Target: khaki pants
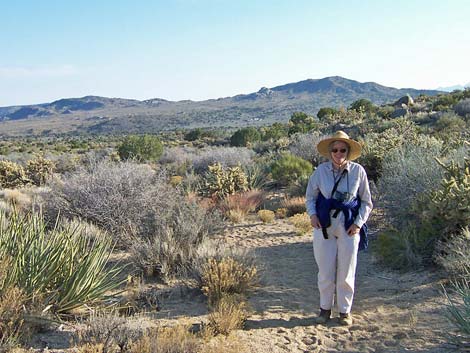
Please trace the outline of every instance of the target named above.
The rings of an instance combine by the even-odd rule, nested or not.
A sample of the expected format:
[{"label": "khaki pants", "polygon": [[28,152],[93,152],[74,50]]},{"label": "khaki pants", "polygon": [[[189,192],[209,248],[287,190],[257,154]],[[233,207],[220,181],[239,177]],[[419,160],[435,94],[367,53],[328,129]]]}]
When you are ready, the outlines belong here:
[{"label": "khaki pants", "polygon": [[331,225],[327,230],[329,238],[325,240],[321,229],[314,229],[313,236],[313,244],[314,256],[319,269],[318,274],[318,286],[320,294],[320,307],[325,310],[330,310],[333,306],[335,290],[336,288],[336,300],[339,313],[350,313],[353,301],[358,247],[360,239],[359,234],[354,236],[349,236],[344,228],[344,217],[341,211],[336,218],[331,217]]}]

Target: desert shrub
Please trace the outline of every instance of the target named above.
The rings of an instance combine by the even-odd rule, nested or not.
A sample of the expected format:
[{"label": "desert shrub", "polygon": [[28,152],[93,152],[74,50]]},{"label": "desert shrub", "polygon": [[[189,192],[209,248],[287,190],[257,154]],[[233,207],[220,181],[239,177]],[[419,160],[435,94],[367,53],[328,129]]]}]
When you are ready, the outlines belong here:
[{"label": "desert shrub", "polygon": [[353,110],[360,112],[372,112],[374,111],[376,107],[375,106],[370,100],[364,99],[361,99],[357,100],[350,105],[348,109]]},{"label": "desert shrub", "polygon": [[246,266],[246,264],[231,257],[224,258],[209,258],[202,268],[202,290],[207,295],[210,306],[214,306],[225,296],[236,294],[244,295],[249,290],[256,285],[258,278],[257,270],[255,266]]},{"label": "desert shrub", "polygon": [[250,146],[255,142],[259,141],[261,139],[261,135],[257,128],[251,127],[248,127],[237,130],[231,137],[230,140],[230,146],[245,147]]},{"label": "desert shrub", "polygon": [[320,108],[317,114],[317,117],[320,121],[329,120],[327,119],[337,113],[337,109],[329,107],[322,107],[324,108]]},{"label": "desert shrub", "polygon": [[223,214],[226,214],[230,211],[238,211],[244,216],[251,212],[254,212],[262,203],[264,199],[264,192],[257,190],[252,190],[225,196],[220,202],[219,207]]},{"label": "desert shrub", "polygon": [[182,184],[183,180],[183,177],[178,175],[175,175],[170,177],[170,181],[169,182],[171,186],[176,187]]},{"label": "desert shrub", "polygon": [[94,313],[83,322],[80,329],[75,333],[74,338],[75,343],[81,345],[81,352],[88,352],[107,353],[115,352],[117,347],[123,352],[129,351],[130,347],[134,341],[138,340],[142,336],[142,332],[134,328],[131,328],[127,319],[118,315],[114,312],[101,312],[99,311]]},{"label": "desert shrub", "polygon": [[444,170],[444,176],[435,190],[431,189],[417,196],[411,207],[410,213],[415,215],[413,219],[409,220],[394,231],[389,234],[385,234],[379,238],[379,257],[386,263],[398,267],[409,268],[421,263],[431,263],[436,257],[439,241],[448,242],[460,233],[462,228],[470,224],[470,207],[468,203],[470,196],[470,160],[466,159],[464,163],[460,164],[452,160],[448,165],[440,164]]},{"label": "desert shrub", "polygon": [[167,203],[175,199],[176,191],[167,184],[167,176],[163,174],[156,174],[150,167],[130,162],[114,163],[103,161],[91,165],[87,168],[82,167],[62,180],[52,180],[49,184],[50,192],[44,195],[45,210],[49,218],[54,220],[59,213],[63,216],[70,219],[79,217],[100,227],[119,240],[120,244],[127,244],[129,239],[142,233],[152,215],[158,210],[163,214],[167,214]]},{"label": "desert shrub", "polygon": [[55,166],[53,161],[47,159],[40,155],[36,155],[35,159],[29,160],[26,164],[25,171],[28,179],[36,186],[44,185],[46,181],[52,174],[54,170]]},{"label": "desert shrub", "polygon": [[275,123],[270,126],[266,126],[261,128],[262,136],[262,140],[264,141],[271,140],[275,141],[288,136],[287,126],[284,124],[279,123]]},{"label": "desert shrub", "polygon": [[284,154],[276,161],[271,165],[272,175],[273,179],[282,185],[290,185],[295,183],[303,179],[308,179],[308,178],[312,172],[312,164],[304,159],[297,157],[291,154]]},{"label": "desert shrub", "polygon": [[358,159],[358,163],[364,166],[368,176],[376,183],[382,174],[382,164],[384,157],[390,153],[395,149],[400,148],[402,145],[407,144],[423,145],[422,138],[419,134],[417,125],[405,118],[401,118],[393,121],[392,126],[379,133],[370,133],[365,136],[363,144],[364,145],[361,157]]},{"label": "desert shrub", "polygon": [[236,224],[243,222],[245,219],[246,215],[242,210],[238,209],[230,209],[232,210],[228,210],[225,214],[228,219],[231,223]]},{"label": "desert shrub", "polygon": [[191,158],[193,169],[198,173],[202,173],[206,171],[210,165],[219,164],[224,168],[234,167],[239,165],[245,167],[252,165],[255,152],[245,147],[208,147],[198,151]]},{"label": "desert shrub", "polygon": [[269,171],[265,170],[269,168],[264,168],[260,163],[253,164],[244,166],[243,165],[243,169],[247,179],[247,185],[248,189],[252,190],[257,189],[263,189],[268,183],[268,175]]},{"label": "desert shrub", "polygon": [[457,99],[454,95],[450,94],[442,94],[437,96],[437,100],[436,98],[433,103],[432,109],[436,111],[440,111],[445,110],[451,108],[456,102],[457,104]]},{"label": "desert shrub", "polygon": [[311,225],[310,218],[306,212],[301,214],[296,214],[288,219],[293,224],[297,231],[298,236],[299,235],[303,235],[308,233],[312,231],[313,229]]},{"label": "desert shrub", "polygon": [[292,135],[296,133],[306,133],[310,131],[319,127],[319,123],[311,116],[303,112],[294,112],[291,116],[288,123],[288,136]]},{"label": "desert shrub", "polygon": [[322,158],[318,151],[316,147],[323,137],[318,131],[316,131],[306,134],[296,134],[291,137],[291,142],[288,148],[291,154],[295,156],[303,159],[310,162],[314,166],[318,166]]},{"label": "desert shrub", "polygon": [[201,342],[194,334],[190,332],[189,327],[181,325],[170,327],[166,327],[155,329],[148,331],[139,339],[132,344],[129,350],[129,353],[195,353],[200,352]]},{"label": "desert shrub", "polygon": [[450,334],[451,341],[464,351],[470,346],[470,282],[466,281],[457,281],[452,284],[451,290],[454,292],[452,294],[444,288],[444,294],[447,300],[447,317],[456,328],[458,332]]},{"label": "desert shrub", "polygon": [[55,313],[65,313],[85,304],[92,305],[104,299],[107,293],[120,285],[119,276],[122,269],[117,265],[107,268],[107,261],[112,250],[112,246],[108,238],[97,239],[93,241],[81,236],[80,229],[62,228],[57,226],[50,230],[46,230],[46,225],[41,215],[31,214],[21,216],[15,213],[7,217],[4,213],[0,212],[0,258],[11,258],[9,277],[4,278],[3,287],[16,286],[25,292],[28,298],[39,298],[44,297],[44,307],[48,306]]},{"label": "desert shrub", "polygon": [[249,310],[245,301],[238,296],[234,295],[222,297],[214,306],[212,311],[209,315],[208,320],[208,330],[214,335],[220,334],[227,335],[234,330],[238,329],[242,329],[249,315]]},{"label": "desert shrub", "polygon": [[436,140],[432,142],[430,138],[429,144],[424,146],[419,146],[410,144],[406,144],[399,148],[394,149],[384,156],[382,164],[382,176],[378,182],[378,187],[380,198],[380,203],[385,209],[390,222],[400,228],[399,224],[409,220],[411,218],[415,218],[411,208],[412,204],[420,194],[433,189],[439,182],[443,175],[443,170],[438,165],[435,158],[440,157],[442,152],[442,143]]},{"label": "desert shrub", "polygon": [[306,212],[306,210],[305,197],[294,197],[292,198],[284,198],[281,202],[281,208],[287,209],[286,210],[286,214],[289,218],[290,217],[296,214],[300,214]]},{"label": "desert shrub", "polygon": [[277,218],[283,219],[287,217],[288,212],[287,208],[283,207],[281,207],[276,209],[275,214]]},{"label": "desert shrub", "polygon": [[14,208],[19,211],[25,211],[31,208],[33,200],[31,196],[24,192],[24,189],[9,189],[5,188],[5,189],[0,190],[0,199],[5,201],[6,205],[11,206],[7,208],[9,210]]},{"label": "desert shrub", "polygon": [[133,159],[139,161],[155,161],[159,159],[163,152],[163,145],[158,137],[153,135],[144,135],[140,136],[132,135],[125,138],[123,142],[118,146],[118,154],[122,160]]},{"label": "desert shrub", "polygon": [[455,113],[464,118],[467,120],[470,118],[470,99],[468,98],[461,101],[454,106],[454,109]]},{"label": "desert shrub", "polygon": [[162,214],[162,211],[156,210],[151,219],[147,220],[148,228],[141,236],[132,243],[130,250],[132,255],[131,259],[142,272],[149,276],[157,276],[166,280],[179,275],[185,275],[190,272],[195,260],[195,254],[199,245],[208,235],[217,231],[220,227],[220,217],[218,212],[210,211],[201,208],[197,203],[189,202],[182,198],[174,198],[172,202],[167,204],[166,215]]},{"label": "desert shrub", "polygon": [[245,174],[240,166],[235,167],[231,167],[224,169],[219,163],[209,166],[205,178],[205,193],[211,196],[219,198],[236,193],[236,192],[246,190],[248,182]]},{"label": "desert shrub", "polygon": [[20,187],[24,185],[28,182],[28,179],[24,169],[22,166],[14,162],[4,160],[0,160],[0,188],[15,188]]},{"label": "desert shrub", "polygon": [[468,227],[462,230],[446,241],[439,241],[436,245],[436,262],[445,269],[450,276],[455,279],[470,282],[470,231]]},{"label": "desert shrub", "polygon": [[462,118],[455,114],[451,112],[446,112],[444,113],[438,113],[439,117],[434,126],[434,132],[435,136],[444,141],[447,146],[453,147],[457,147],[462,144],[465,140],[466,134],[468,134],[466,127],[466,122]]},{"label": "desert shrub", "polygon": [[264,224],[265,223],[271,223],[274,221],[275,217],[275,215],[273,211],[269,210],[259,210],[258,212],[258,216]]}]

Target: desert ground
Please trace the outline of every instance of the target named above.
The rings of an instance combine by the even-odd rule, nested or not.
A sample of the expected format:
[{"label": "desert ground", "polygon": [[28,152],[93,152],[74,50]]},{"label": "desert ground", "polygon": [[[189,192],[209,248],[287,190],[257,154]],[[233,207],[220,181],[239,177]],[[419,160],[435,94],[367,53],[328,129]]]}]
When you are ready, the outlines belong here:
[{"label": "desert ground", "polygon": [[[233,338],[242,343],[245,351],[255,353],[300,352],[460,352],[462,348],[458,349],[450,343],[446,334],[453,328],[444,315],[446,303],[442,295],[441,278],[438,273],[423,270],[407,273],[387,271],[375,262],[370,249],[359,253],[355,298],[353,312],[354,324],[349,327],[340,326],[334,318],[325,325],[315,325],[314,318],[318,314],[319,300],[316,282],[316,266],[313,255],[311,234],[298,236],[293,226],[285,219],[277,219],[274,223],[264,224],[253,216],[242,223],[228,226],[220,236],[226,239],[229,243],[248,248],[255,252],[260,268],[261,278],[259,286],[248,296],[252,312],[243,330],[232,331]],[[197,327],[207,321],[208,310],[205,296],[198,290],[175,288],[168,290],[161,300],[161,310],[141,316],[140,320],[154,322],[156,318],[160,324],[184,323]],[[62,333],[42,333],[37,341],[50,350],[37,349],[46,352],[61,352],[70,351],[70,329],[64,329]],[[372,243],[377,229],[372,222],[370,229]]]}]

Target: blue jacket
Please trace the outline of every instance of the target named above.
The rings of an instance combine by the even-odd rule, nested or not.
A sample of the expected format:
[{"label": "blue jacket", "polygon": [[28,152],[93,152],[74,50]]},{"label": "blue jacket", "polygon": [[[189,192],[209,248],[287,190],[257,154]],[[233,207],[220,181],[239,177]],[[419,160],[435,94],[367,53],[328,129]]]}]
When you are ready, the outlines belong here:
[{"label": "blue jacket", "polygon": [[[342,202],[332,198],[326,199],[320,191],[316,200],[316,210],[325,238],[328,236],[326,230],[331,225],[330,212],[332,210],[342,211],[344,215],[344,226],[346,231],[354,222],[354,220],[358,214],[361,203],[360,197],[347,202]],[[367,249],[368,243],[367,225],[365,223],[360,230],[360,235],[359,250]]]}]

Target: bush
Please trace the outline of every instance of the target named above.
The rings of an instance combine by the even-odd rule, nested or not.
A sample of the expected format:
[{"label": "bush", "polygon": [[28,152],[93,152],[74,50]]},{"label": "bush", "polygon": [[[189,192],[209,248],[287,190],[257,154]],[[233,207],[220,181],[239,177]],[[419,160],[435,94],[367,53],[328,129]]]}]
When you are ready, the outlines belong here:
[{"label": "bush", "polygon": [[245,216],[249,213],[255,211],[262,203],[264,199],[264,193],[258,190],[252,190],[248,191],[225,196],[221,201],[219,207],[223,214],[226,214],[230,211],[236,211]]},{"label": "bush", "polygon": [[208,329],[212,335],[216,335],[218,334],[229,335],[231,331],[243,328],[244,324],[248,317],[248,311],[246,302],[238,296],[231,295],[222,297],[215,305],[212,312],[209,314],[208,323]]},{"label": "bush", "polygon": [[14,213],[10,217],[6,217],[4,213],[0,211],[0,258],[11,258],[9,274],[2,283],[2,287],[17,286],[30,298],[43,298],[45,307],[49,305],[52,311],[60,314],[68,312],[85,304],[91,305],[102,300],[109,291],[118,287],[122,283],[118,278],[121,270],[118,266],[107,268],[107,261],[112,250],[111,242],[106,238],[97,239],[93,241],[81,236],[80,229],[76,229],[56,227],[46,232],[46,225],[43,218],[35,214],[20,216]]},{"label": "bush", "polygon": [[304,159],[297,157],[291,154],[284,154],[276,161],[271,165],[273,179],[277,181],[280,185],[291,185],[297,182],[308,178],[312,172],[312,164]]},{"label": "bush", "polygon": [[306,212],[301,214],[297,214],[289,218],[289,221],[293,224],[297,231],[298,236],[299,235],[303,235],[311,232],[313,229],[311,225],[310,218]]},{"label": "bush", "polygon": [[317,145],[324,137],[318,132],[313,132],[306,134],[296,134],[291,137],[291,143],[288,148],[290,153],[295,156],[303,159],[310,162],[314,166],[318,166],[323,158],[319,153],[317,149]]},{"label": "bush", "polygon": [[238,130],[231,136],[230,141],[230,145],[233,146],[244,147],[251,146],[253,143],[261,140],[261,135],[257,128],[251,127],[246,127],[248,128],[243,128]]},{"label": "bush", "polygon": [[246,167],[253,165],[253,158],[255,154],[253,151],[244,147],[209,147],[199,151],[198,154],[193,155],[190,160],[194,169],[197,173],[201,173],[207,170],[210,165],[219,164],[224,168],[240,166]]},{"label": "bush", "polygon": [[436,246],[436,262],[444,268],[451,277],[457,280],[463,280],[470,283],[470,231],[468,227],[462,230],[446,241],[439,241]]},{"label": "bush", "polygon": [[188,327],[183,325],[179,325],[172,327],[163,327],[146,333],[139,339],[135,342],[133,342],[128,353],[195,353],[200,352],[200,348],[201,344],[195,335],[190,332]]},{"label": "bush", "polygon": [[370,100],[364,99],[359,99],[352,103],[349,108],[350,110],[354,110],[358,112],[363,112],[367,113],[368,112],[372,112],[375,110],[375,106]]},{"label": "bush", "polygon": [[175,190],[168,185],[166,175],[162,174],[157,175],[150,167],[130,162],[114,163],[102,161],[85,168],[83,166],[63,180],[53,180],[49,183],[50,192],[44,195],[47,216],[53,221],[59,213],[63,216],[70,219],[79,217],[98,226],[118,239],[121,245],[128,244],[129,239],[138,235],[148,222],[147,221],[159,208],[165,214],[168,201],[174,199]]},{"label": "bush", "polygon": [[118,154],[122,160],[133,159],[140,161],[157,161],[163,153],[163,145],[160,140],[157,136],[149,135],[135,136],[137,135],[132,135],[125,138],[118,148]]},{"label": "bush", "polygon": [[262,222],[265,223],[272,223],[274,220],[275,219],[275,215],[273,211],[269,210],[260,210],[259,212],[258,210],[258,215]]},{"label": "bush", "polygon": [[296,214],[300,214],[306,212],[306,206],[305,201],[306,203],[305,197],[301,196],[303,197],[284,198],[281,203],[281,208],[287,209],[286,210],[286,214],[289,218],[290,217]]},{"label": "bush", "polygon": [[20,187],[24,185],[28,182],[28,179],[25,172],[23,167],[17,163],[4,160],[0,160],[0,188],[13,188]]},{"label": "bush", "polygon": [[289,126],[288,133],[289,136],[298,133],[306,133],[314,129],[319,127],[319,125],[312,116],[310,116],[303,112],[294,112],[291,116],[288,125]]},{"label": "bush", "polygon": [[452,296],[448,291],[444,289],[444,293],[447,300],[447,316],[451,322],[458,330],[458,334],[451,334],[450,336],[452,341],[465,351],[470,345],[470,283],[468,281],[454,282],[452,288],[455,292],[455,296]]},{"label": "bush", "polygon": [[464,118],[468,121],[470,117],[470,99],[468,98],[461,101],[457,104],[454,107],[454,109],[455,113]]},{"label": "bush", "polygon": [[202,268],[202,290],[207,296],[210,307],[216,305],[223,297],[235,294],[239,294],[244,295],[250,289],[256,285],[258,280],[258,274],[255,266],[248,266],[234,258],[229,257],[225,258],[209,258]]}]

